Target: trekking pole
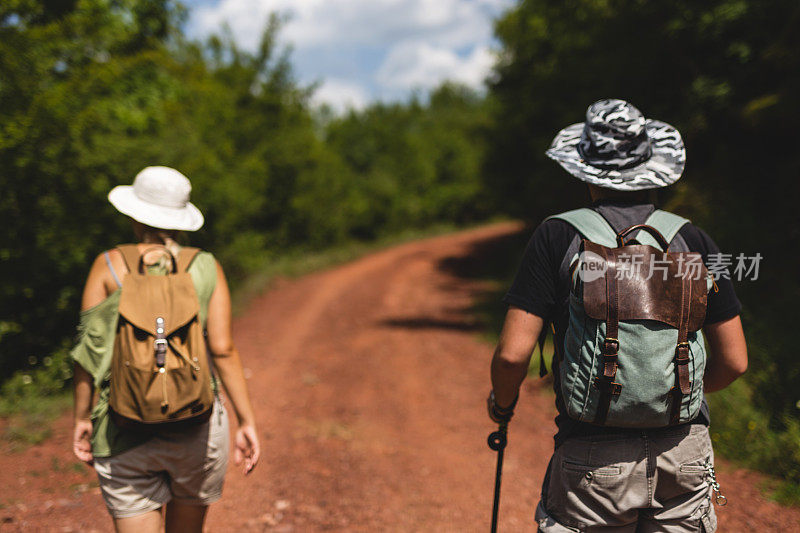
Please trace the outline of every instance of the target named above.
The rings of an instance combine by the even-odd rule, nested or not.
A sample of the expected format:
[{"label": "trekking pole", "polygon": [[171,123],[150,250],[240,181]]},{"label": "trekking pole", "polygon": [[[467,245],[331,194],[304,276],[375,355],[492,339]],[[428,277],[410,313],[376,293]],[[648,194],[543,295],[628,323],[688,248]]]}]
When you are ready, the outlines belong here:
[{"label": "trekking pole", "polygon": [[493,450],[498,452],[497,459],[493,506],[491,529],[491,533],[496,533],[497,529],[497,524],[499,505],[501,482],[503,460],[504,456],[504,452],[507,442],[507,422],[501,423],[497,431],[491,433],[488,438],[488,446]]}]

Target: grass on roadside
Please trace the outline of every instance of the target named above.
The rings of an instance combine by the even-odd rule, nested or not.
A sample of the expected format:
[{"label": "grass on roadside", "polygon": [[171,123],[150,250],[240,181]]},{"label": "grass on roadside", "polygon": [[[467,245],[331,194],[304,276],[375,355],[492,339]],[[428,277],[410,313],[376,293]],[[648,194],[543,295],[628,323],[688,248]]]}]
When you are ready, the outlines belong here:
[{"label": "grass on roadside", "polygon": [[725,389],[707,396],[711,409],[712,418],[711,435],[715,450],[718,454],[741,465],[760,470],[771,476],[763,488],[769,496],[782,504],[800,506],[800,423],[796,420],[786,420],[783,428],[777,429],[769,426],[769,417],[755,406],[751,389],[748,381],[741,378]]},{"label": "grass on roadside", "polygon": [[54,354],[44,359],[40,366],[16,373],[0,387],[0,417],[3,421],[1,439],[8,445],[9,451],[17,451],[46,440],[51,435],[51,422],[63,414],[70,406],[71,395],[67,387],[72,375],[71,366],[68,362],[68,349],[66,344]]},{"label": "grass on roadside", "polygon": [[8,444],[10,453],[23,450],[29,446],[41,443],[51,436],[51,423],[69,408],[71,401],[71,395],[67,390],[54,395],[26,399],[23,403],[16,405],[10,415],[6,416],[6,424],[2,434],[2,439]]}]

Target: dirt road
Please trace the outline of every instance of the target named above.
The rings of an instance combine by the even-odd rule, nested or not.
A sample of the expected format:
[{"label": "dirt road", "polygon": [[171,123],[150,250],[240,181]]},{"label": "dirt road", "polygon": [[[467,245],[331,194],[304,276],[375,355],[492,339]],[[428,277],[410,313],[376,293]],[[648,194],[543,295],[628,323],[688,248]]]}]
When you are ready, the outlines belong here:
[{"label": "dirt road", "polygon": [[[488,364],[492,347],[481,341],[470,308],[474,298],[488,287],[463,273],[463,267],[492,249],[487,244],[521,229],[515,223],[498,225],[395,247],[332,270],[274,284],[235,322],[235,336],[243,356],[263,438],[264,460],[249,478],[231,469],[222,500],[210,509],[208,531],[386,531],[445,532],[488,531],[495,457],[486,445],[486,435],[493,429],[485,414],[484,399],[488,391]],[[75,462],[69,451],[69,417],[57,422],[52,440],[21,453],[3,456],[0,471],[0,531],[109,531],[111,526],[91,472]],[[504,478],[500,531],[534,531],[533,512],[552,445],[552,396],[533,380],[525,386],[509,437]],[[761,476],[721,464],[718,475],[730,505],[718,511],[721,532],[798,530],[800,511],[765,501],[757,489]]]}]

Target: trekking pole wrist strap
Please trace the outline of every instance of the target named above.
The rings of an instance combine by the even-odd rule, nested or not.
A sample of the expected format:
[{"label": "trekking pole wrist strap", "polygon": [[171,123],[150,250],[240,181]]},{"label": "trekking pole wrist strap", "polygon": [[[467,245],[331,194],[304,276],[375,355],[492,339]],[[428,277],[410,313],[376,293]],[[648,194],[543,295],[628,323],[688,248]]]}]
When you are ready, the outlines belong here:
[{"label": "trekking pole wrist strap", "polygon": [[513,413],[519,398],[518,393],[512,402],[508,407],[503,407],[497,404],[495,394],[493,390],[490,393],[490,400],[495,410],[501,413]]},{"label": "trekking pole wrist strap", "polygon": [[500,407],[496,402],[494,391],[492,390],[487,400],[487,405],[490,418],[497,423],[508,423],[513,415],[519,396],[518,394],[509,407]]}]

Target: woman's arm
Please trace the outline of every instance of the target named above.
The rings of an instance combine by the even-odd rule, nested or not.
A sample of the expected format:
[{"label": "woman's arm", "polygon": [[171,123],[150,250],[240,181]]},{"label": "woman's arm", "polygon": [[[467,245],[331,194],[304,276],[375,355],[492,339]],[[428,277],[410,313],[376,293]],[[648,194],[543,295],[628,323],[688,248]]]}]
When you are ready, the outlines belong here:
[{"label": "woman's arm", "polygon": [[[74,410],[73,452],[77,458],[86,463],[91,465],[93,460],[91,445],[92,424],[90,418],[93,395],[93,377],[80,365],[76,363],[73,366]],[[104,258],[101,254],[95,260],[90,270],[83,292],[81,309],[87,310],[102,302],[108,295],[106,276],[110,277]]]},{"label": "woman's arm", "polygon": [[92,464],[93,458],[90,441],[92,432],[92,424],[90,417],[93,389],[92,376],[77,363],[74,366],[74,374],[73,378],[74,388],[74,420],[73,443],[73,452],[78,459],[90,465]]},{"label": "woman's arm", "polygon": [[217,265],[217,278],[216,287],[209,303],[207,326],[209,348],[213,357],[214,365],[235,411],[239,425],[236,435],[236,447],[234,459],[237,466],[244,458],[244,474],[249,473],[257,464],[260,454],[259,442],[255,427],[255,421],[239,354],[233,342],[231,328],[231,304],[229,288],[221,266]]}]

